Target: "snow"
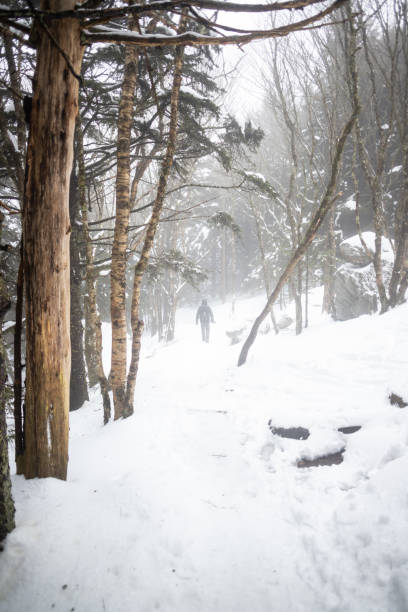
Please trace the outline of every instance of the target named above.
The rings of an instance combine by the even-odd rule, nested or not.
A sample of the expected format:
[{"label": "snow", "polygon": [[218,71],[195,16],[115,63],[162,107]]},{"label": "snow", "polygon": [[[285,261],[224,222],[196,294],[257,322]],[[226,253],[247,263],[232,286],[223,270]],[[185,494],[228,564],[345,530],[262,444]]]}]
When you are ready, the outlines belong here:
[{"label": "snow", "polygon": [[[87,406],[71,415],[69,475],[66,483],[54,479],[28,480],[13,475],[13,490],[17,508],[17,528],[6,540],[0,571],[0,612],[60,610],[64,611],[267,612],[407,612],[408,603],[408,410],[389,405],[388,395],[392,391],[408,399],[408,304],[383,315],[366,316],[340,323],[321,315],[321,290],[311,293],[310,327],[297,337],[290,329],[278,334],[259,335],[244,366],[235,367],[240,346],[230,346],[225,331],[231,324],[231,305],[211,303],[215,317],[209,344],[201,343],[199,326],[195,326],[195,308],[179,310],[175,341],[164,346],[145,336],[135,402],[135,413],[132,418],[102,426],[102,405],[95,389]],[[335,466],[297,469],[296,459],[338,451],[345,446],[344,463]],[[264,304],[264,297],[236,300],[234,317],[249,324]],[[298,441],[272,436],[267,424],[270,418],[275,426],[306,426],[311,432],[309,439]],[[348,425],[362,425],[358,433],[343,435],[336,428]]]},{"label": "snow", "polygon": [[[392,263],[394,262],[394,252],[390,240],[386,238],[382,237],[382,241],[381,244],[382,248],[381,255],[382,260],[389,261]],[[362,232],[362,236],[366,244],[368,249],[373,253],[375,252],[375,233],[370,231]],[[342,244],[346,243],[360,251],[362,250],[362,246],[359,235],[357,234],[345,240],[344,240]]]},{"label": "snow", "polygon": [[263,174],[262,174],[258,172],[247,171],[248,170],[244,171],[245,176],[250,177],[252,177],[261,181],[265,183],[267,182]]},{"label": "snow", "polygon": [[349,210],[354,211],[356,210],[356,201],[352,198],[351,198],[344,203],[344,208],[345,208]]}]

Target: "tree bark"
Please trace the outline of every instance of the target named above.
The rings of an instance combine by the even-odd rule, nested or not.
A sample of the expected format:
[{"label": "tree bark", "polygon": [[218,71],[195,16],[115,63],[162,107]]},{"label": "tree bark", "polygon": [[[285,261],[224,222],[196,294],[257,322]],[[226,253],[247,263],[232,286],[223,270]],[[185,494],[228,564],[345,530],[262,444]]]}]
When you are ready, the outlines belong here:
[{"label": "tree bark", "polygon": [[78,117],[76,128],[78,156],[78,192],[81,211],[83,241],[85,245],[86,281],[86,326],[87,330],[85,352],[88,369],[89,384],[93,386],[99,382],[103,403],[103,420],[105,425],[110,420],[111,412],[111,405],[109,393],[110,386],[104,371],[102,356],[102,325],[97,306],[96,291],[96,284],[93,255],[93,249],[89,232],[86,193],[85,173],[82,126],[80,118]]},{"label": "tree bark", "polygon": [[79,409],[85,402],[89,400],[84,356],[84,339],[82,293],[81,289],[82,285],[82,275],[80,253],[80,231],[79,227],[80,215],[79,208],[78,180],[74,167],[71,174],[70,195],[69,199],[70,209],[70,219],[72,230],[70,244],[70,294],[71,300],[70,323],[71,355],[70,400],[70,412]]},{"label": "tree bark", "polygon": [[[11,487],[9,463],[8,448],[6,413],[5,388],[7,377],[5,363],[5,350],[2,340],[2,325],[4,316],[11,305],[9,298],[5,281],[0,272],[0,542],[4,539],[8,533],[12,531],[14,527],[14,504],[11,493]],[[1,227],[4,216],[0,211],[0,238],[1,236]]]},{"label": "tree bark", "polygon": [[[399,302],[403,301],[405,294],[404,284],[403,279],[406,278],[408,267],[408,127],[405,127],[404,132],[403,155],[403,187],[396,213],[395,231],[396,255],[389,288],[390,302],[391,307],[395,307]],[[407,104],[406,121],[408,121],[408,106]]]},{"label": "tree bark", "polygon": [[[45,19],[38,31],[37,63],[35,72],[30,134],[27,153],[23,229],[25,294],[27,327],[25,449],[24,473],[27,478],[46,477],[66,478],[68,457],[68,433],[70,354],[69,323],[70,319],[69,270],[69,184],[72,165],[74,128],[78,107],[78,79],[72,73],[79,74],[83,55],[78,20],[65,18],[61,19]],[[50,10],[73,9],[75,0],[49,0],[46,4]]]},{"label": "tree bark", "polygon": [[309,262],[309,249],[307,249],[305,259],[305,310],[304,321],[305,321],[304,325],[305,329],[308,327],[309,319],[309,267],[310,269]]},{"label": "tree bark", "polygon": [[[111,313],[112,335],[112,350],[110,380],[112,385],[115,419],[122,417],[126,409],[127,342],[126,309],[126,253],[128,242],[128,233],[130,210],[130,143],[134,103],[138,69],[138,52],[136,48],[128,45],[126,49],[124,73],[119,108],[117,146],[116,205],[116,214],[112,255],[111,278]],[[135,28],[135,22],[131,17],[130,30]]]},{"label": "tree bark", "polygon": [[336,267],[336,251],[335,228],[335,208],[333,207],[330,212],[328,221],[327,244],[327,251],[325,265],[325,281],[324,288],[323,311],[331,315],[334,319],[336,318],[335,307],[335,291],[334,287]]},{"label": "tree bark", "polygon": [[15,446],[15,450],[16,470],[19,475],[24,473],[24,468],[23,464],[24,458],[24,434],[23,411],[23,391],[22,372],[23,368],[22,361],[22,346],[23,312],[24,284],[23,273],[23,246],[21,241],[20,246],[20,260],[16,286],[16,305],[14,337],[14,381],[13,385],[14,401]]}]

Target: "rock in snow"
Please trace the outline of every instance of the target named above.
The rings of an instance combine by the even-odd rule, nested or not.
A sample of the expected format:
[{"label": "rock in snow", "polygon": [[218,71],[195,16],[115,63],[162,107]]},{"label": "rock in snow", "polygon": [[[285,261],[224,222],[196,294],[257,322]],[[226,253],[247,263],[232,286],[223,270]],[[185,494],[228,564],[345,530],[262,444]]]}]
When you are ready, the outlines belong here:
[{"label": "rock in snow", "polygon": [[[337,269],[335,276],[335,299],[336,319],[343,321],[366,314],[371,314],[377,311],[378,306],[377,291],[374,268],[371,262],[375,249],[374,244],[375,234],[371,232],[364,232],[363,237],[369,250],[369,255],[365,250],[358,235],[352,237],[342,242],[339,246],[339,257],[346,261]],[[383,240],[382,256],[384,281],[387,283],[391,276],[393,256],[392,247],[388,240]]]}]

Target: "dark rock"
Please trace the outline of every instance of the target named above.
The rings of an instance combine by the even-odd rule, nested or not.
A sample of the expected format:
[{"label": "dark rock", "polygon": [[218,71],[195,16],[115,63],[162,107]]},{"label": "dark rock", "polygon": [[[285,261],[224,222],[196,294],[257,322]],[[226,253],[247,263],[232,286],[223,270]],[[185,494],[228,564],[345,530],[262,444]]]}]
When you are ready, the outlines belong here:
[{"label": "dark rock", "polygon": [[344,426],[346,427],[342,427],[338,428],[338,431],[344,434],[352,434],[360,430],[361,428],[361,426]]},{"label": "dark rock", "polygon": [[297,465],[298,468],[305,468],[323,466],[329,466],[338,464],[342,463],[344,458],[343,455],[346,449],[344,448],[338,452],[318,457],[312,460],[306,459],[302,459],[298,460]]},{"label": "dark rock", "polygon": [[400,407],[398,408],[403,408],[408,406],[408,403],[404,401],[404,399],[400,396],[396,394],[392,393],[389,396],[389,400],[392,406],[393,405]]},{"label": "dark rock", "polygon": [[293,427],[289,428],[275,427],[272,424],[270,420],[268,425],[272,433],[273,434],[283,438],[293,439],[300,440],[305,440],[309,437],[310,433],[308,429],[301,427]]},{"label": "dark rock", "polygon": [[[338,269],[335,275],[335,319],[342,321],[358,317],[362,315],[376,312],[378,304],[377,296],[378,294],[374,268],[372,260],[375,236],[374,232],[364,232],[363,237],[368,247],[368,254],[362,245],[358,234],[344,241],[339,245],[338,252],[339,259],[345,261]],[[384,282],[386,286],[391,278],[393,257],[392,247],[389,241],[384,239],[382,243],[382,252],[381,256],[382,262]]]}]

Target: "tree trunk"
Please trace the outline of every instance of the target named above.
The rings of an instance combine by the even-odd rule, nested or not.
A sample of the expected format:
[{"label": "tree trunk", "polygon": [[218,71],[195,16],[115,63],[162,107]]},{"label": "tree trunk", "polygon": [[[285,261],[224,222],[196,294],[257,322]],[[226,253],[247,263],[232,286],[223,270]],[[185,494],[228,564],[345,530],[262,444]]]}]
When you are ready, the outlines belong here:
[{"label": "tree trunk", "polygon": [[[374,217],[375,241],[375,251],[373,261],[376,283],[381,305],[381,313],[386,312],[389,306],[389,302],[384,283],[382,264],[382,238],[385,226],[382,201],[382,183],[385,167],[385,157],[387,145],[390,137],[390,125],[386,128],[381,127],[381,135],[376,146],[376,158],[374,163],[370,160],[363,137],[359,119],[356,120],[355,134],[361,163],[371,194],[371,200]],[[352,103],[355,105],[359,104],[359,90],[358,73],[356,69],[353,52],[349,50],[348,61],[351,80],[351,89]],[[364,26],[361,31],[366,60],[369,68],[368,75],[371,82],[371,93],[374,106],[378,103],[375,83],[374,70],[368,51],[366,31]],[[355,35],[354,25],[351,21],[351,36]],[[381,121],[376,117],[377,128],[380,128]],[[347,12],[349,17],[352,11],[348,5]],[[389,123],[393,123],[390,116]]]},{"label": "tree trunk", "polygon": [[158,339],[160,343],[163,338],[164,333],[163,328],[163,316],[162,299],[162,295],[159,286],[156,286],[155,293],[155,305],[156,311],[155,309],[157,320],[157,327]]},{"label": "tree trunk", "polygon": [[305,259],[305,309],[304,324],[305,330],[308,326],[309,320],[309,267],[310,269],[309,260],[309,249],[307,249]]},{"label": "tree trunk", "polygon": [[[110,379],[112,385],[115,419],[123,415],[126,410],[127,340],[126,311],[126,253],[128,242],[128,231],[130,211],[130,142],[138,67],[138,51],[134,46],[128,45],[126,49],[124,73],[119,108],[117,146],[116,204],[116,214],[112,254],[111,277],[111,313],[112,335],[112,353]],[[131,18],[130,29],[134,29],[135,25]]]},{"label": "tree trunk", "polygon": [[222,249],[221,254],[222,259],[221,260],[221,300],[224,305],[227,299],[227,254],[227,231],[225,227],[221,231],[221,238],[220,236],[221,244]]},{"label": "tree trunk", "polygon": [[391,278],[389,291],[391,308],[395,306],[404,299],[405,292],[403,280],[406,276],[408,268],[408,126],[405,129],[405,139],[403,151],[403,187],[396,213],[395,233],[396,251],[395,261]]},{"label": "tree trunk", "polygon": [[297,281],[293,280],[293,285],[295,306],[296,320],[296,335],[301,334],[303,327],[303,320],[302,297],[302,274],[301,267],[299,262],[297,269],[297,275],[296,280]]},{"label": "tree trunk", "polygon": [[[158,187],[151,217],[147,227],[145,239],[139,261],[135,267],[133,286],[131,312],[131,321],[133,334],[131,360],[127,381],[126,396],[126,410],[118,416],[126,417],[133,413],[133,401],[140,354],[140,342],[143,324],[139,319],[140,298],[141,284],[148,262],[164,201],[168,180],[176,148],[179,96],[182,78],[182,72],[184,53],[184,47],[177,47],[175,54],[175,64],[170,107],[170,118],[168,142],[165,155],[162,163]],[[178,30],[179,34],[184,28],[185,18],[183,12]],[[117,417],[115,408],[115,419]]]},{"label": "tree trunk", "polygon": [[333,207],[330,212],[328,221],[327,246],[327,252],[325,264],[325,278],[323,304],[323,311],[329,314],[334,318],[336,318],[335,307],[335,295],[334,286],[336,267],[336,252],[335,229],[335,208]]},{"label": "tree trunk", "polygon": [[96,290],[96,284],[93,259],[93,248],[89,234],[88,217],[88,211],[86,197],[85,168],[84,162],[83,135],[80,117],[78,118],[76,126],[78,157],[78,188],[79,202],[81,210],[83,241],[85,245],[86,277],[86,327],[87,331],[85,352],[88,366],[88,376],[90,368],[92,373],[92,386],[99,381],[103,403],[104,425],[109,421],[111,414],[111,406],[109,392],[109,384],[104,371],[102,356],[102,326],[97,307]]},{"label": "tree trunk", "polygon": [[70,207],[70,219],[72,230],[70,244],[70,293],[71,301],[70,324],[71,354],[70,399],[70,412],[79,409],[85,402],[89,400],[84,356],[84,340],[82,294],[81,290],[82,282],[82,275],[80,255],[79,204],[78,185],[78,181],[74,167],[71,174],[70,195],[69,201]]},{"label": "tree trunk", "polygon": [[[79,20],[65,18],[52,20],[44,18],[39,34],[31,119],[31,127],[27,155],[23,229],[24,243],[24,271],[27,327],[25,449],[24,473],[27,478],[46,477],[66,478],[68,455],[68,435],[70,352],[69,324],[70,300],[69,244],[70,234],[69,211],[69,184],[72,165],[74,128],[78,107],[78,79],[70,72],[80,73],[83,51],[81,45]],[[75,4],[74,0],[48,0],[47,7],[51,10],[73,9]]]},{"label": "tree trunk", "polygon": [[24,473],[23,467],[24,455],[24,434],[23,411],[23,393],[22,372],[23,368],[22,361],[22,340],[23,318],[23,299],[24,295],[23,268],[23,246],[21,241],[20,246],[20,260],[16,288],[16,305],[14,337],[14,381],[13,385],[14,401],[15,448],[15,452],[16,470],[19,475]]},{"label": "tree trunk", "polygon": [[85,337],[84,350],[88,379],[88,383],[91,388],[100,382],[100,377],[101,355],[98,349],[98,343],[97,334],[101,327],[99,316],[96,304],[96,292],[93,259],[93,248],[88,228],[88,211],[86,195],[86,188],[85,165],[83,142],[83,135],[80,116],[78,116],[75,129],[76,135],[78,166],[78,191],[79,207],[81,211],[82,229],[82,240],[84,248],[85,262],[85,272],[86,298],[84,306],[85,322]]},{"label": "tree trunk", "polygon": [[[11,486],[9,464],[7,432],[6,413],[5,388],[7,377],[5,363],[5,350],[2,340],[2,325],[4,316],[11,305],[8,295],[6,284],[0,273],[0,542],[4,539],[8,533],[12,531],[14,527],[14,504],[11,493]],[[0,237],[1,235],[1,227],[4,215],[0,211]]]}]

